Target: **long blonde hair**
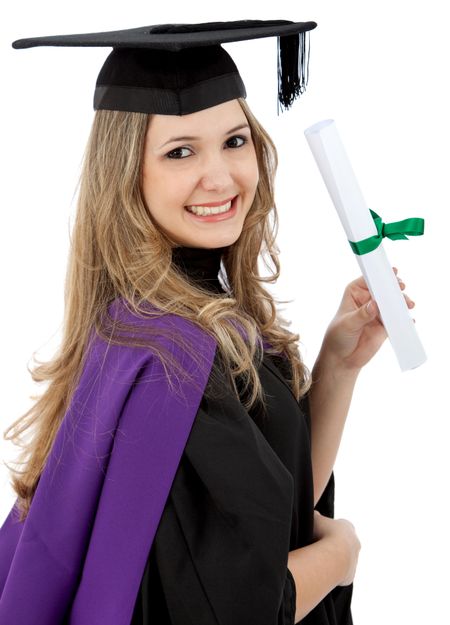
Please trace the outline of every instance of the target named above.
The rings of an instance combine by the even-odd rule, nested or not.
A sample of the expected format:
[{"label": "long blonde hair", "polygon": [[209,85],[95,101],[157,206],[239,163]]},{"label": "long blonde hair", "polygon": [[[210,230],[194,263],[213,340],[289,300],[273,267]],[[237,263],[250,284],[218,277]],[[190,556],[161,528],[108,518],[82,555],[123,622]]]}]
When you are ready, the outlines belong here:
[{"label": "long blonde hair", "polygon": [[[265,400],[257,371],[262,357],[262,338],[270,343],[272,353],[282,356],[293,393],[298,400],[307,392],[311,384],[310,372],[302,361],[298,347],[299,335],[286,330],[287,323],[277,312],[274,298],[262,285],[276,282],[280,272],[276,239],[278,219],[274,198],[274,178],[278,162],[276,149],[271,139],[252,114],[244,100],[238,99],[250,125],[259,168],[259,181],[254,201],[248,213],[239,239],[223,255],[220,275],[227,292],[222,295],[214,294],[190,282],[171,262],[173,243],[155,224],[144,201],[141,188],[144,141],[150,116],[145,114],[102,110],[96,112],[85,154],[79,185],[78,205],[72,233],[65,288],[65,310],[61,346],[49,362],[38,362],[30,374],[35,382],[47,382],[48,386],[30,409],[6,429],[4,438],[23,448],[15,464],[25,467],[20,471],[7,465],[12,474],[12,486],[17,494],[22,521],[27,516],[36,487],[57,433],[81,374],[90,331],[93,327],[108,341],[125,344],[132,342],[119,332],[120,324],[105,325],[105,313],[110,303],[120,296],[137,315],[146,315],[146,303],[163,314],[171,313],[188,319],[216,339],[219,356],[229,371],[236,392],[247,409]],[[268,270],[267,255],[274,266],[269,276],[260,277],[257,260],[261,253]],[[164,360],[167,355],[160,352],[150,333],[146,344]],[[26,432],[32,437],[25,443],[21,435]],[[243,384],[240,392],[234,381],[238,378]]]}]

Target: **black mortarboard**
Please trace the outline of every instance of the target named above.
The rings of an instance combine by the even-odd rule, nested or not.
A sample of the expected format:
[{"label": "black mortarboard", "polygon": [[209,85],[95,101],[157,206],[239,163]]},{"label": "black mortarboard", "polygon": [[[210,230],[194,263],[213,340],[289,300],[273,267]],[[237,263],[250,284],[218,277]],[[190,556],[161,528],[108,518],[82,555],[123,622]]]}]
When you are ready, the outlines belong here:
[{"label": "black mortarboard", "polygon": [[14,48],[24,48],[40,46],[114,47],[98,75],[94,98],[94,110],[102,109],[149,113],[185,115],[240,97],[246,97],[245,87],[233,59],[219,44],[273,36],[278,36],[278,100],[284,109],[289,108],[295,99],[303,93],[308,81],[309,48],[306,44],[306,35],[318,25],[314,22],[306,22],[245,20],[240,21],[193,24],[172,24],[152,26],[109,32],[40,37],[17,40],[12,44]]}]

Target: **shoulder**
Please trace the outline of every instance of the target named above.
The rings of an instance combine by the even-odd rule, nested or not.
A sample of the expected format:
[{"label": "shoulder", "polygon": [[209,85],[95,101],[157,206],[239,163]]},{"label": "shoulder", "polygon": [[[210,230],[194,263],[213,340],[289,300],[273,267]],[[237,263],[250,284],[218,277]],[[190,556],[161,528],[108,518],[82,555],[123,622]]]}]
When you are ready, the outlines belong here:
[{"label": "shoulder", "polygon": [[281,352],[277,352],[272,345],[267,339],[263,339],[263,345],[264,353],[265,357],[269,359],[272,364],[276,366],[277,370],[281,373],[284,378],[290,379],[292,376],[292,368],[291,363],[289,359],[286,354]]},{"label": "shoulder", "polygon": [[[203,392],[214,360],[216,342],[190,322],[173,315],[143,318],[135,314],[123,301],[116,300],[108,306],[108,316],[114,321],[122,322],[120,333],[121,342],[116,341],[117,336],[110,340],[93,328],[89,338],[80,375],[76,383],[64,421],[64,429],[72,434],[75,430],[83,432],[88,438],[98,440],[115,430],[120,419],[123,423],[128,413],[133,421],[138,413],[143,418],[156,408],[160,410],[165,406],[179,409],[179,402],[189,399],[189,403],[196,403]],[[174,338],[174,328],[181,330],[184,337],[189,334],[189,349],[179,347]],[[171,359],[165,360],[166,350],[178,363],[181,370],[172,364]]]},{"label": "shoulder", "polygon": [[195,364],[208,372],[213,362],[217,342],[199,326],[190,320],[180,316],[161,312],[149,304],[144,309],[143,313],[136,313],[128,302],[122,298],[116,298],[109,305],[100,323],[101,331],[96,328],[92,328],[86,349],[83,375],[89,379],[95,371],[105,382],[118,381],[131,384],[136,377],[140,375],[143,369],[163,370],[168,373],[167,363],[176,362],[186,370],[192,370]]},{"label": "shoulder", "polygon": [[120,297],[112,301],[108,306],[105,320],[113,335],[118,338],[141,339],[151,337],[157,344],[167,346],[180,337],[198,347],[198,341],[204,342],[215,341],[201,327],[189,319],[182,316],[164,312],[147,302],[140,306],[140,313],[136,312],[124,298]]}]

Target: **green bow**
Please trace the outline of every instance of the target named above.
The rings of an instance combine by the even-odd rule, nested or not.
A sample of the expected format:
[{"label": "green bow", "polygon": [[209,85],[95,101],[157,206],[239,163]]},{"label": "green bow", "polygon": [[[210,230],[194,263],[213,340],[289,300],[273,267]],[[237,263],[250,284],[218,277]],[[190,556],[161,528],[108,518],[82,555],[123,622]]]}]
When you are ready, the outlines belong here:
[{"label": "green bow", "polygon": [[404,239],[408,240],[408,237],[404,235],[415,236],[424,234],[424,219],[420,218],[411,218],[400,221],[385,224],[377,213],[369,209],[373,219],[377,228],[377,234],[366,239],[356,242],[349,241],[351,247],[354,253],[358,255],[364,255],[376,249],[382,243],[382,238],[387,237],[393,240]]}]

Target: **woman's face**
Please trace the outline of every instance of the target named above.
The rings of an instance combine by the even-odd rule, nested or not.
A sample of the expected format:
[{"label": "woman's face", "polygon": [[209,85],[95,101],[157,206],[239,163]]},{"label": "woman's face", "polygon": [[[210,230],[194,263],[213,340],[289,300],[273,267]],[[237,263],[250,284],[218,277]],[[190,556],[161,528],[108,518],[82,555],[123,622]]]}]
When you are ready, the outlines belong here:
[{"label": "woman's face", "polygon": [[[152,115],[146,135],[143,170],[143,194],[150,213],[159,226],[178,244],[191,247],[213,248],[231,245],[239,238],[245,218],[253,202],[259,177],[256,155],[247,118],[236,99],[210,108],[184,116],[162,115]],[[217,214],[211,214],[211,209],[222,211]],[[208,213],[203,215],[194,213]]]}]

